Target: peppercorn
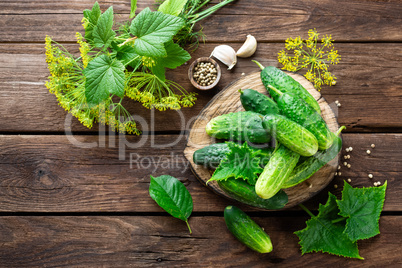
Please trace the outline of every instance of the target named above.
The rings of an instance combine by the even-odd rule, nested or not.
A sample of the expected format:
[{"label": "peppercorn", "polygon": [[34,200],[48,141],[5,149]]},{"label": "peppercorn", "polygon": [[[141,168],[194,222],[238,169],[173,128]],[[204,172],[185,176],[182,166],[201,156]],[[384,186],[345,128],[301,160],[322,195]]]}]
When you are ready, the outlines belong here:
[{"label": "peppercorn", "polygon": [[197,84],[201,85],[202,86],[207,86],[211,85],[215,82],[216,78],[217,71],[215,67],[212,63],[206,62],[200,62],[195,66],[194,71],[193,77]]}]

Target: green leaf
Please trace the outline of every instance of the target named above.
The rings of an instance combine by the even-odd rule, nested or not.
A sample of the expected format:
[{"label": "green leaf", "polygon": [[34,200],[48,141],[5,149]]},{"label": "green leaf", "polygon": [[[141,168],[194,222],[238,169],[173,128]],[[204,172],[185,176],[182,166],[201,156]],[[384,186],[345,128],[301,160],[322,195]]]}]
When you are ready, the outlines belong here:
[{"label": "green leaf", "polygon": [[329,197],[327,203],[324,205],[320,204],[319,209],[319,214],[306,222],[307,226],[305,229],[294,232],[299,238],[302,251],[302,254],[313,252],[319,252],[320,251],[332,254],[353,258],[363,259],[359,254],[357,244],[356,242],[352,242],[344,232],[345,228],[344,222],[336,222],[339,217],[339,210],[337,206],[336,198],[333,194],[329,193]]},{"label": "green leaf", "polygon": [[93,6],[91,11],[87,9],[83,11],[84,16],[91,24],[96,25],[97,22],[101,14],[101,10],[99,5],[97,1],[96,1]]},{"label": "green leaf", "polygon": [[120,61],[116,59],[112,59],[104,54],[97,57],[88,63],[88,66],[84,70],[84,74],[86,78],[85,89],[85,95],[88,103],[97,104],[105,100],[112,94],[123,97],[124,93],[125,73],[124,74],[125,67]]},{"label": "green leaf", "polygon": [[189,53],[177,44],[176,44],[172,41],[165,43],[165,47],[167,54],[167,56],[158,60],[163,64],[164,67],[171,69],[174,69],[191,59],[191,57]]},{"label": "green leaf", "polygon": [[242,179],[246,181],[251,185],[255,185],[259,175],[263,170],[260,166],[260,160],[257,156],[260,152],[251,150],[246,141],[242,146],[235,143],[227,143],[230,150],[225,157],[221,162],[209,181],[218,180],[226,180],[229,178],[233,177],[236,179]]},{"label": "green leaf", "polygon": [[170,41],[165,44],[165,48],[167,55],[166,57],[156,57],[154,66],[150,68],[153,74],[155,74],[160,80],[165,81],[166,80],[165,75],[165,68],[175,69],[191,59],[191,57],[189,53],[178,45],[173,42],[174,41]]},{"label": "green leaf", "polygon": [[165,77],[166,70],[162,63],[160,64],[156,62],[155,66],[150,67],[151,72],[155,75],[162,81],[166,81],[166,75]]},{"label": "green leaf", "polygon": [[171,15],[176,16],[177,16],[180,14],[184,7],[187,1],[188,0],[166,0],[159,6],[158,11],[162,12],[162,13]]},{"label": "green leaf", "polygon": [[115,36],[117,34],[112,30],[113,24],[113,7],[111,6],[101,15],[96,25],[93,30],[94,43],[95,47],[102,47],[106,48],[110,46],[110,44]]},{"label": "green leaf", "polygon": [[117,45],[113,45],[113,42],[112,44],[113,47],[116,52],[116,58],[121,61],[124,66],[128,65],[136,69],[135,67],[141,64],[141,58],[135,51],[133,47],[129,46],[118,47]]},{"label": "green leaf", "polygon": [[85,38],[88,42],[93,43],[93,29],[97,24],[98,20],[101,15],[101,11],[98,2],[95,2],[95,3],[92,8],[92,10],[89,10],[87,9],[83,11],[84,17],[87,21],[88,22],[84,23],[85,33]]},{"label": "green leaf", "polygon": [[381,212],[383,208],[387,183],[386,181],[383,186],[379,187],[359,188],[353,188],[346,181],[342,194],[342,200],[337,200],[337,203],[340,210],[339,216],[347,217],[345,234],[353,241],[370,238],[380,233],[379,228],[379,220]]},{"label": "green leaf", "polygon": [[184,26],[184,20],[174,16],[161,13],[157,11],[153,12],[148,8],[146,8],[138,14],[133,20],[130,27],[130,33],[136,36],[134,47],[137,54],[152,57],[163,57],[167,56],[164,44],[172,39],[172,37]]},{"label": "green leaf", "polygon": [[130,14],[129,18],[131,19],[135,16],[135,12],[137,8],[137,0],[131,0],[131,7]]},{"label": "green leaf", "polygon": [[152,175],[149,189],[149,193],[152,199],[161,207],[167,212],[174,217],[182,220],[186,222],[190,232],[191,233],[190,227],[188,223],[188,219],[192,212],[193,208],[193,203],[192,198],[190,194],[184,185],[177,179],[171,176],[167,175],[163,175],[155,178]]}]

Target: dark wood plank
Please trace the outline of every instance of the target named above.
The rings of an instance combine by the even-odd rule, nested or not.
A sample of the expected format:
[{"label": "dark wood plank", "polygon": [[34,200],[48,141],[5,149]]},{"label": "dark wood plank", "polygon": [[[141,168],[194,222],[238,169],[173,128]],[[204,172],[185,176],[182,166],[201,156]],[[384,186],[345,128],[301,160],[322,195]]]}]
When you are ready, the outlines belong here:
[{"label": "dark wood plank", "polygon": [[[333,67],[333,72],[338,78],[338,84],[333,87],[323,87],[321,92],[326,100],[337,110],[333,102],[338,99],[342,105],[337,111],[339,124],[348,126],[346,132],[385,131],[401,131],[402,123],[402,77],[400,71],[402,56],[394,52],[401,48],[399,44],[340,44],[335,44],[342,57],[341,63]],[[44,85],[49,75],[45,61],[43,44],[14,44],[12,45],[0,45],[0,97],[3,101],[0,107],[0,132],[23,132],[64,131],[64,125],[67,113],[57,105],[55,97],[48,92]],[[259,69],[249,60],[254,59],[259,60],[265,65],[271,65],[278,66],[277,59],[277,52],[284,48],[283,44],[259,44],[256,55],[249,59],[240,59],[234,70],[229,71],[222,67],[222,79],[216,89],[205,92],[198,91],[192,87],[187,77],[187,66],[184,65],[175,70],[168,72],[169,78],[180,83],[189,91],[199,93],[196,105],[191,108],[185,108],[181,110],[182,114],[175,111],[155,112],[154,121],[150,120],[153,113],[138,103],[128,100],[127,105],[129,111],[144,118],[149,127],[143,130],[150,130],[150,123],[154,122],[153,129],[157,131],[167,131],[189,129],[194,118],[213,96],[218,91],[245,73],[255,72]],[[208,44],[201,46],[193,55],[193,59],[210,54],[215,45]],[[74,119],[71,128],[75,131],[89,131]],[[236,50],[241,44],[231,43]],[[74,51],[75,46],[66,46]],[[98,131],[95,126],[92,131]]]},{"label": "dark wood plank", "polygon": [[[322,1],[298,1],[294,0],[284,3],[272,0],[268,1],[261,0],[257,1],[238,1],[219,11],[201,23],[210,42],[234,41],[241,42],[246,34],[254,34],[259,40],[270,41],[282,41],[288,37],[307,33],[308,29],[317,28],[320,32],[333,34],[334,38],[340,41],[402,41],[401,33],[396,25],[400,25],[402,21],[401,15],[402,7],[399,1],[345,1],[335,3]],[[0,34],[0,41],[15,42],[41,42],[46,34],[52,34],[57,41],[74,41],[74,33],[81,30],[82,9],[92,8],[93,1],[84,1],[55,3],[51,1],[19,1],[15,3],[8,1],[0,4],[1,15],[0,26],[3,30]],[[103,10],[112,4],[115,6],[116,13],[120,14],[118,21],[128,20],[129,6],[129,1],[115,3],[101,1]],[[153,1],[140,1],[140,9],[152,5]]]},{"label": "dark wood plank", "polygon": [[359,242],[360,255],[366,260],[356,260],[320,253],[316,253],[301,255],[297,237],[293,232],[304,228],[307,218],[279,217],[252,217],[270,235],[274,250],[268,254],[259,254],[245,247],[228,232],[223,217],[190,217],[193,234],[189,235],[185,223],[171,217],[42,217],[0,217],[0,232],[2,239],[0,250],[0,261],[4,267],[20,267],[33,266],[37,267],[52,266],[97,267],[149,267],[153,266],[186,267],[264,267],[268,266],[283,267],[320,267],[324,266],[341,267],[397,267],[402,265],[400,236],[402,228],[400,216],[383,216],[380,220],[380,235],[370,239]]},{"label": "dark wood plank", "polygon": [[[92,143],[99,143],[95,148],[81,148],[71,143],[66,136],[0,136],[0,200],[0,211],[5,212],[158,212],[162,211],[148,195],[150,175],[157,176],[164,174],[169,174],[178,178],[185,183],[194,199],[194,211],[202,212],[213,211],[221,212],[231,202],[214,194],[199,182],[189,169],[189,163],[184,157],[183,152],[186,142],[186,137],[177,135],[164,135],[133,137],[119,137],[133,147],[145,140],[144,145],[136,148],[128,148],[117,138],[112,142],[115,137],[106,137],[105,141],[101,140],[105,136],[70,136],[87,146]],[[387,180],[389,185],[385,205],[386,211],[401,211],[400,198],[402,183],[399,179],[401,172],[402,134],[344,134],[344,148],[352,145],[354,149],[348,162],[352,165],[350,169],[341,166],[342,175],[338,177],[325,189],[307,203],[310,208],[316,209],[319,203],[324,203],[328,197],[327,192],[331,191],[339,197],[343,180],[351,179],[351,186],[372,186],[374,182]],[[364,153],[372,143],[377,144],[371,155]],[[119,146],[126,149],[120,153],[125,159],[119,160]],[[369,173],[374,175],[373,179],[368,178]],[[336,190],[334,184],[340,185]]]}]

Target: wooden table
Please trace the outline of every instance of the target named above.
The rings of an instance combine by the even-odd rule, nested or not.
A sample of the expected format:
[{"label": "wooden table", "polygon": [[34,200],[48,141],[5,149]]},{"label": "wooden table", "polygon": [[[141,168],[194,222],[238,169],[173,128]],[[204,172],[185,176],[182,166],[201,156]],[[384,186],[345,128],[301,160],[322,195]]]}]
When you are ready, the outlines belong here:
[{"label": "wooden table", "polygon": [[[141,137],[98,134],[98,127],[87,129],[74,119],[69,126],[70,118],[44,86],[49,74],[45,63],[44,40],[46,34],[74,50],[75,32],[81,31],[82,10],[91,7],[94,1],[0,1],[0,261],[0,267],[50,266],[107,267],[181,266],[296,267],[400,267],[402,263],[401,181],[402,169],[402,45],[402,5],[400,0],[379,1],[305,0],[274,1],[270,0],[237,1],[202,22],[208,41],[192,54],[193,59],[208,55],[216,45],[226,43],[238,49],[248,33],[256,36],[260,44],[254,58],[266,65],[278,66],[277,55],[287,37],[306,36],[309,29],[316,28],[319,33],[331,34],[342,57],[341,63],[331,68],[339,81],[335,87],[323,87],[322,94],[329,103],[340,102],[342,106],[337,110],[339,123],[346,126],[342,159],[347,147],[353,146],[349,169],[342,166],[341,173],[328,187],[304,204],[316,212],[319,203],[325,202],[329,191],[340,197],[343,181],[350,178],[352,187],[372,186],[375,181],[389,181],[384,210],[380,219],[380,235],[359,243],[360,253],[366,260],[353,260],[320,253],[301,255],[295,231],[304,228],[307,214],[298,208],[272,212],[261,212],[236,203],[270,234],[275,250],[267,255],[255,253],[241,244],[227,231],[223,217],[223,209],[232,202],[216,195],[198,182],[191,172],[182,152],[192,120],[215,94],[233,80],[259,69],[248,59],[240,59],[233,71],[224,70],[217,90],[199,93],[195,107],[182,109],[182,115],[174,111],[162,112],[149,111],[137,103],[129,103],[130,111],[144,118],[149,125]],[[148,190],[151,175],[171,174],[184,182],[193,197],[194,211],[190,219],[193,235],[189,234],[185,223],[168,215],[149,197]],[[118,1],[100,1],[102,11],[112,4],[121,21],[128,19],[130,0]],[[168,77],[194,92],[186,76],[187,65],[170,72]],[[139,10],[151,5],[153,0],[139,1]],[[145,143],[137,148],[131,148],[141,141]],[[369,155],[365,153],[368,148],[373,152]]]}]

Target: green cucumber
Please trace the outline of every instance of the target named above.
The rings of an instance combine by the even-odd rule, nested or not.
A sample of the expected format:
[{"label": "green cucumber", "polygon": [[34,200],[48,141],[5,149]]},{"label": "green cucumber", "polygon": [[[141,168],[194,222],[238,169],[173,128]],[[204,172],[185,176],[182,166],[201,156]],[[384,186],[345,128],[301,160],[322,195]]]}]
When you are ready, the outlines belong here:
[{"label": "green cucumber", "polygon": [[272,114],[279,114],[279,109],[276,103],[269,97],[255,90],[251,89],[246,89],[244,90],[239,90],[240,94],[240,99],[243,106],[246,111],[252,111],[263,115]]},{"label": "green cucumber", "polygon": [[317,140],[312,133],[303,127],[287,118],[281,115],[275,115],[266,115],[263,119],[262,124],[265,130],[275,137],[277,141],[285,146],[289,149],[303,156],[311,156],[315,154],[318,149],[318,145]]},{"label": "green cucumber", "polygon": [[257,180],[255,188],[257,195],[264,199],[268,199],[274,196],[279,192],[283,185],[288,179],[291,173],[295,167],[300,157],[300,155],[288,149],[284,145],[280,145],[274,152],[270,160]]},{"label": "green cucumber", "polygon": [[199,165],[203,165],[204,167],[211,168],[217,168],[220,163],[226,156],[226,154],[230,152],[230,150],[227,144],[225,143],[217,143],[210,145],[195,151],[193,155],[193,160],[195,164]]},{"label": "green cucumber", "polygon": [[324,151],[318,151],[315,155],[308,158],[296,166],[290,175],[288,179],[282,186],[282,188],[289,188],[294,186],[308,179],[316,172],[326,164],[337,156],[342,147],[342,140],[339,136],[340,132],[346,127],[341,127],[335,135],[334,143],[330,148]]},{"label": "green cucumber", "polygon": [[272,86],[270,84],[268,87],[279,96],[277,100],[278,107],[280,108],[282,114],[293,121],[301,125],[312,133],[317,139],[318,143],[318,147],[320,150],[324,150],[328,149],[332,145],[334,138],[333,133],[329,129],[326,123],[323,119],[319,113],[318,113],[302,99],[298,96],[294,94],[284,93]]},{"label": "green cucumber", "polygon": [[222,139],[238,141],[244,142],[245,141],[253,143],[265,143],[269,142],[271,138],[269,134],[266,132],[262,126],[262,120],[259,114],[249,111],[241,111],[243,112],[230,113],[218,116],[214,118],[207,124],[206,129],[207,134],[218,139]]},{"label": "green cucumber", "polygon": [[[232,142],[226,142],[224,143],[215,143],[200,149],[194,152],[193,156],[193,160],[195,164],[202,165],[207,168],[211,168],[216,169],[220,163],[226,156],[226,154],[230,152],[229,148],[228,143],[234,143]],[[265,165],[269,160],[274,149],[270,147],[268,148],[260,148],[254,147],[249,145],[250,149],[254,151],[254,152],[258,152],[257,157],[261,158],[262,164]]]},{"label": "green cucumber", "polygon": [[251,249],[260,253],[268,253],[272,251],[273,247],[270,238],[266,232],[246,214],[241,210],[234,206],[227,206],[224,211],[224,218],[228,229],[238,240]]},{"label": "green cucumber", "polygon": [[249,184],[245,180],[239,179],[230,178],[226,180],[217,181],[220,188],[227,194],[231,197],[238,201],[254,207],[272,210],[284,208],[288,201],[288,197],[285,192],[281,190],[270,199],[263,199],[258,196],[255,191],[255,187]]},{"label": "green cucumber", "polygon": [[264,67],[258,62],[253,60],[262,70],[260,75],[262,82],[274,100],[277,101],[280,96],[275,92],[268,88],[268,85],[272,85],[274,87],[279,89],[283,92],[293,93],[297,95],[305,101],[309,105],[320,114],[321,112],[320,107],[318,103],[312,95],[298,82],[284,72],[277,68],[272,66]]}]

